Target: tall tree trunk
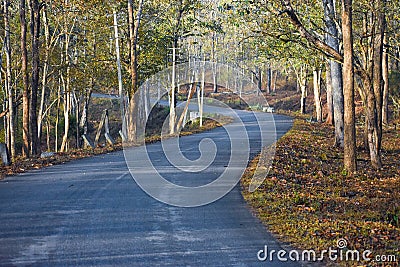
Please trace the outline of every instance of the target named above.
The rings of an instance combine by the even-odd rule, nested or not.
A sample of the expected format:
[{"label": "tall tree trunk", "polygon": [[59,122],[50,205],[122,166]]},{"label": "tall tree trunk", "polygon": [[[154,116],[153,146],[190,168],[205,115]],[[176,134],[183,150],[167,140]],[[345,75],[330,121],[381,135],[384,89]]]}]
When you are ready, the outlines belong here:
[{"label": "tall tree trunk", "polygon": [[[120,106],[121,120],[123,124],[126,123],[125,118],[125,96],[123,88],[122,71],[120,55],[119,36],[118,23],[117,14],[115,10],[113,12],[114,24],[114,28],[115,48],[117,65],[118,83],[120,102]],[[124,131],[124,136],[126,136],[126,134]]]},{"label": "tall tree trunk", "polygon": [[175,41],[174,43],[174,47],[172,48],[173,58],[171,83],[170,98],[170,103],[169,126],[169,132],[171,135],[175,133],[176,115],[175,104],[175,85],[176,87],[175,80],[175,72],[176,66],[175,68],[176,56],[176,52]]},{"label": "tall tree trunk", "polygon": [[64,152],[68,150],[68,140],[70,121],[69,117],[70,113],[71,102],[70,81],[70,63],[69,52],[70,34],[66,31],[68,31],[67,25],[65,25],[65,41],[64,60],[66,67],[66,75],[65,80],[62,74],[61,79],[63,84],[64,94],[64,133],[60,150],[62,152]]},{"label": "tall tree trunk", "polygon": [[38,138],[38,131],[37,108],[37,98],[39,83],[39,62],[40,64],[39,50],[40,42],[39,44],[40,28],[40,7],[39,0],[31,0],[31,27],[32,49],[32,79],[31,84],[30,111],[30,127],[31,151],[32,155],[36,155],[40,154],[40,142]]},{"label": "tall tree trunk", "polygon": [[9,109],[7,118],[8,120],[8,132],[7,145],[10,151],[10,155],[13,159],[16,155],[15,146],[15,138],[14,115],[14,96],[12,86],[11,54],[10,28],[9,20],[10,16],[9,10],[10,2],[9,0],[4,0],[3,4],[4,12],[5,41],[6,63],[5,91],[7,92],[8,104]]},{"label": "tall tree trunk", "polygon": [[384,1],[379,0],[372,3],[371,11],[365,13],[363,21],[363,31],[369,36],[361,43],[363,46],[363,54],[362,60],[363,66],[359,70],[362,80],[363,85],[362,87],[365,100],[366,126],[365,132],[369,150],[371,163],[376,168],[382,168],[381,152],[382,130],[382,106],[383,96],[382,92],[383,88],[383,43],[385,26]]},{"label": "tall tree trunk", "polygon": [[61,75],[62,77],[61,70],[59,73],[59,77],[57,95],[57,106],[56,111],[55,130],[55,135],[54,148],[55,152],[58,152],[59,150],[59,140],[58,142],[59,136],[59,119],[60,115],[61,97]]},{"label": "tall tree trunk", "polygon": [[382,166],[380,151],[381,137],[381,129],[380,127],[382,123],[380,120],[382,118],[376,113],[379,113],[378,108],[377,100],[374,94],[373,89],[374,85],[370,83],[369,78],[368,80],[364,79],[364,83],[367,89],[366,104],[366,135],[370,156],[371,164],[376,168],[381,168]]},{"label": "tall tree trunk", "polygon": [[342,0],[342,22],[343,44],[344,55],[343,66],[344,111],[344,167],[348,172],[353,173],[357,170],[356,155],[356,142],[355,119],[354,92],[354,78],[353,55],[353,42],[352,19],[352,0]]},{"label": "tall tree trunk", "polygon": [[130,101],[129,102],[129,119],[128,128],[129,135],[128,137],[129,141],[136,141],[137,137],[137,124],[140,118],[139,113],[138,101],[140,101],[140,97],[136,96],[138,88],[137,57],[137,46],[139,31],[140,23],[142,15],[143,0],[140,0],[136,17],[136,22],[135,19],[132,0],[128,0],[128,22],[129,26],[130,56],[131,87],[129,94]]},{"label": "tall tree trunk", "polygon": [[29,78],[27,69],[28,65],[28,58],[26,42],[27,40],[27,35],[26,12],[26,0],[20,0],[20,11],[21,33],[21,69],[23,84],[23,93],[22,95],[23,109],[22,136],[23,140],[22,153],[23,157],[29,157],[30,153],[29,122]]},{"label": "tall tree trunk", "polygon": [[[388,49],[384,47],[382,63],[383,72],[382,73],[384,85],[383,90],[382,114],[382,121],[385,125],[389,123],[389,110],[388,106],[389,98],[389,60],[387,50]],[[384,46],[387,46],[387,34],[385,34],[384,39]]]},{"label": "tall tree trunk", "polygon": [[[344,146],[344,113],[343,84],[342,69],[340,63],[334,60],[330,60],[330,69],[332,85],[333,107],[334,111],[333,113],[334,117],[335,133],[335,146],[342,147]],[[323,0],[324,10],[325,23],[327,31],[326,41],[329,46],[337,52],[339,52],[339,44],[338,31],[335,20],[336,20],[335,1],[333,0]]]},{"label": "tall tree trunk", "polygon": [[47,13],[47,6],[45,5],[43,9],[43,20],[44,24],[45,42],[45,56],[43,64],[42,80],[41,97],[38,116],[38,139],[41,140],[42,134],[42,128],[44,116],[44,111],[46,99],[47,78],[48,72],[48,65],[50,53],[50,35],[48,18]]},{"label": "tall tree trunk", "polygon": [[[213,81],[213,91],[214,93],[218,93],[217,76],[217,70],[216,53],[216,35],[214,31],[212,33],[212,44],[211,55],[212,63]],[[213,19],[215,19],[215,12],[212,13]]]},{"label": "tall tree trunk", "polygon": [[372,165],[376,168],[382,168],[381,152],[382,130],[382,106],[383,76],[383,54],[384,34],[386,22],[385,21],[385,14],[382,8],[383,0],[378,0],[377,3],[378,8],[376,28],[376,34],[374,40],[374,55],[373,62],[374,60],[373,79],[373,92],[375,97],[376,105],[376,127],[376,132],[373,137],[374,147],[376,150],[376,158],[371,157],[371,161]]},{"label": "tall tree trunk", "polygon": [[315,69],[313,72],[313,78],[314,96],[315,108],[317,121],[320,122],[322,122],[322,110],[321,91],[321,69]]},{"label": "tall tree trunk", "polygon": [[205,54],[204,56],[202,65],[202,69],[201,86],[200,104],[199,110],[200,122],[200,127],[203,127],[203,123],[204,107],[204,102],[205,84]]},{"label": "tall tree trunk", "polygon": [[332,91],[331,66],[329,61],[325,64],[326,66],[326,85],[327,105],[327,112],[326,123],[329,125],[334,125],[333,116],[334,118],[333,111],[333,102]]},{"label": "tall tree trunk", "polygon": [[[69,117],[71,108],[71,96],[69,90],[69,77],[68,79],[69,73],[69,67],[67,67],[67,74],[66,81],[63,81],[64,87],[64,112],[63,110],[64,116],[64,134],[62,140],[60,151],[60,152],[64,152],[68,151],[68,138],[70,125],[70,121]],[[64,80],[63,77],[62,80]]]},{"label": "tall tree trunk", "polygon": [[75,139],[76,141],[75,146],[78,150],[81,146],[80,137],[80,129],[78,121],[80,116],[80,98],[77,94],[76,90],[73,90],[71,94],[72,100],[71,98],[72,108],[72,112],[76,114],[74,114],[75,116]]},{"label": "tall tree trunk", "polygon": [[176,72],[175,74],[176,62],[176,51],[178,48],[179,33],[181,25],[182,18],[184,10],[182,1],[180,1],[178,8],[177,15],[174,26],[173,31],[172,49],[173,53],[173,59],[171,83],[171,88],[169,96],[170,96],[170,105],[169,122],[170,134],[174,134],[176,130],[176,106],[175,85],[176,87],[175,80],[176,76],[175,78]]},{"label": "tall tree trunk", "polygon": [[[136,94],[138,84],[137,65],[137,50],[138,32],[141,14],[141,4],[139,7],[138,14],[135,22],[135,16],[133,6],[133,0],[128,0],[128,15],[130,46],[130,65],[131,79],[131,83],[130,98],[135,92]],[[144,0],[139,1],[142,3],[143,1]]]}]

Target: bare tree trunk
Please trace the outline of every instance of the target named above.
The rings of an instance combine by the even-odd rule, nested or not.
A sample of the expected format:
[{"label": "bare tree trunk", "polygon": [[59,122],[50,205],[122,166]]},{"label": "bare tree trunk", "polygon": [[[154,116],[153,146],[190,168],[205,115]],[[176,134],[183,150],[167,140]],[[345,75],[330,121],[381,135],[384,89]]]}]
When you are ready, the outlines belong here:
[{"label": "bare tree trunk", "polygon": [[266,79],[267,77],[266,92],[268,94],[270,94],[271,90],[272,78],[272,73],[271,73],[272,71],[270,67],[267,67],[266,73],[267,75]]},{"label": "bare tree trunk", "polygon": [[40,64],[39,50],[40,42],[39,44],[40,28],[40,7],[39,0],[31,0],[31,27],[32,49],[32,80],[31,85],[30,110],[30,127],[31,151],[32,155],[36,155],[40,154],[41,147],[40,146],[40,142],[38,138],[38,131],[37,108],[37,98],[39,83],[39,62]]},{"label": "bare tree trunk", "polygon": [[[120,102],[120,103],[121,120],[123,124],[126,123],[125,118],[125,96],[123,88],[122,73],[121,61],[120,56],[119,36],[118,23],[116,11],[114,9],[113,13],[114,23],[114,28],[115,48],[117,64],[118,82],[118,83]],[[124,131],[124,135],[126,136],[126,134]]]},{"label": "bare tree trunk", "polygon": [[276,90],[276,88],[278,75],[278,71],[276,69],[274,72],[273,70],[273,75],[272,75],[273,77],[272,90],[275,94]]},{"label": "bare tree trunk", "polygon": [[381,168],[382,166],[380,151],[381,135],[379,125],[381,125],[381,121],[379,121],[380,117],[377,116],[378,111],[377,102],[373,92],[373,85],[368,81],[364,79],[364,85],[366,83],[368,92],[367,91],[366,122],[366,132],[369,150],[371,163],[376,168]]},{"label": "bare tree trunk", "polygon": [[5,89],[7,93],[8,101],[8,106],[9,110],[7,118],[8,118],[8,135],[7,146],[10,151],[11,158],[14,158],[16,156],[15,145],[15,138],[14,115],[14,99],[13,92],[11,84],[12,84],[12,79],[11,74],[12,76],[11,63],[11,53],[10,30],[10,26],[9,21],[10,15],[9,11],[10,1],[8,0],[4,0],[3,4],[4,12],[5,41],[6,61],[6,66]]},{"label": "bare tree trunk", "polygon": [[322,110],[321,91],[321,69],[315,69],[313,72],[313,79],[314,95],[315,107],[316,113],[316,117],[318,122],[322,122]]},{"label": "bare tree trunk", "polygon": [[173,53],[173,58],[171,83],[170,98],[170,104],[169,125],[169,132],[171,135],[175,133],[176,116],[175,109],[175,85],[176,87],[175,80],[175,70],[176,52],[176,48],[175,45],[172,49]]},{"label": "bare tree trunk", "polygon": [[129,93],[129,99],[130,97],[129,106],[129,120],[128,127],[129,135],[128,137],[129,141],[136,141],[137,136],[137,125],[139,118],[139,113],[138,101],[141,99],[135,95],[138,89],[137,61],[137,46],[139,31],[140,23],[142,14],[143,0],[140,0],[136,17],[136,22],[135,20],[132,0],[128,0],[128,17],[130,44],[130,60],[131,82],[131,89]]},{"label": "bare tree trunk", "polygon": [[170,101],[169,126],[170,134],[174,134],[176,130],[176,114],[175,89],[175,85],[176,87],[175,80],[175,75],[176,55],[176,51],[178,48],[178,40],[179,36],[178,36],[182,18],[184,10],[182,1],[181,0],[179,8],[178,6],[178,12],[173,30],[173,41],[172,45],[173,57],[172,75],[171,80],[171,88],[169,96],[170,96]]},{"label": "bare tree trunk", "polygon": [[49,120],[46,120],[46,138],[47,150],[48,152],[51,151],[50,140],[50,124]]},{"label": "bare tree trunk", "polygon": [[[67,146],[69,132],[69,128],[70,122],[69,117],[71,104],[70,87],[70,67],[69,50],[70,34],[66,32],[65,35],[65,48],[64,53],[66,69],[66,75],[65,80],[62,74],[61,77],[63,83],[64,93],[64,133],[61,145],[60,152],[64,152],[68,150],[68,144]],[[67,25],[64,26],[67,27]]]},{"label": "bare tree trunk", "polygon": [[257,79],[258,89],[260,93],[262,90],[262,73],[261,68],[258,67],[257,70]]},{"label": "bare tree trunk", "polygon": [[382,168],[381,150],[382,132],[382,120],[383,84],[383,47],[384,31],[386,26],[384,8],[384,1],[379,0],[372,3],[371,11],[364,14],[363,25],[364,32],[368,34],[369,37],[362,42],[363,48],[362,62],[363,66],[359,70],[360,75],[362,78],[362,94],[364,99],[366,119],[366,126],[365,133],[369,150],[371,163],[374,168]]},{"label": "bare tree trunk", "polygon": [[28,59],[26,42],[27,40],[27,35],[26,12],[26,0],[20,0],[20,10],[21,32],[21,69],[23,84],[23,95],[22,99],[23,103],[23,120],[22,124],[23,136],[23,140],[22,153],[23,157],[29,157],[30,153],[29,146],[30,148],[29,127],[29,80],[27,68],[28,66]]},{"label": "bare tree trunk", "polygon": [[[211,52],[212,62],[213,82],[213,91],[214,93],[218,93],[217,76],[217,64],[215,60],[216,50],[216,35],[214,31],[212,33],[212,48]],[[213,19],[215,19],[215,12],[213,12]]]},{"label": "bare tree trunk", "polygon": [[353,55],[353,43],[352,20],[352,0],[342,0],[342,22],[343,44],[344,53],[343,72],[344,105],[344,167],[348,172],[353,173],[357,170],[356,155],[356,142],[355,119],[354,92],[354,78]]},{"label": "bare tree trunk", "polygon": [[326,123],[330,125],[333,125],[333,105],[332,88],[331,69],[330,63],[329,60],[326,64],[326,85],[327,105],[327,114]]},{"label": "bare tree trunk", "polygon": [[200,127],[203,127],[203,122],[204,100],[205,82],[205,59],[204,57],[202,70],[201,87],[200,104],[199,110],[200,120]]},{"label": "bare tree trunk", "polygon": [[[70,122],[69,118],[71,102],[70,92],[68,90],[69,85],[65,85],[69,83],[68,81],[66,82],[64,82],[64,112],[63,110],[64,116],[64,134],[62,140],[60,151],[62,152],[66,152],[68,149],[68,139]],[[69,75],[69,71],[67,69],[67,76]]]},{"label": "bare tree trunk", "polygon": [[50,53],[50,37],[49,24],[47,14],[47,6],[45,5],[43,9],[43,20],[44,24],[45,42],[45,56],[43,64],[42,82],[41,97],[38,116],[38,139],[41,140],[42,132],[42,127],[44,116],[44,111],[46,99],[47,78],[48,72],[48,65]]},{"label": "bare tree trunk", "polygon": [[[343,84],[342,69],[340,64],[336,61],[330,60],[330,69],[332,85],[333,107],[334,111],[333,113],[334,117],[335,133],[335,146],[342,147],[344,146],[344,119],[343,88]],[[334,51],[339,52],[339,44],[338,31],[335,20],[336,19],[335,4],[335,0],[323,0],[325,18],[325,22],[327,30],[327,35],[326,39],[327,43]]]},{"label": "bare tree trunk", "polygon": [[81,147],[80,136],[80,130],[78,120],[79,120],[80,108],[80,100],[79,96],[77,96],[76,90],[73,90],[71,95],[72,99],[71,101],[72,105],[72,112],[76,113],[75,114],[75,129],[76,133],[75,136],[76,142],[75,146],[77,149]]},{"label": "bare tree trunk", "polygon": [[[373,91],[375,99],[376,104],[375,108],[376,118],[376,130],[374,134],[373,140],[374,144],[376,158],[371,157],[371,161],[372,165],[376,168],[381,168],[382,166],[381,152],[382,130],[382,103],[383,79],[383,55],[384,33],[386,24],[385,19],[385,15],[384,10],[380,10],[377,15],[376,34],[374,40],[374,55],[373,62],[374,60],[373,79]],[[379,10],[383,2],[382,0],[377,0],[378,8]]]},{"label": "bare tree trunk", "polygon": [[300,72],[300,76],[299,74],[300,79],[299,83],[300,83],[301,94],[300,103],[300,110],[301,114],[305,114],[306,112],[306,106],[307,88],[307,66],[302,66]]},{"label": "bare tree trunk", "polygon": [[54,148],[55,146],[55,152],[57,152],[59,151],[58,146],[59,142],[58,141],[59,132],[58,129],[59,121],[60,113],[59,115],[60,110],[61,98],[61,73],[60,71],[60,76],[58,84],[57,97],[57,108],[55,124],[55,143]]},{"label": "bare tree trunk", "polygon": [[[385,125],[389,123],[389,110],[388,106],[389,98],[389,60],[387,50],[388,49],[384,47],[382,63],[383,72],[382,73],[384,85],[383,90],[382,114],[382,121]],[[385,34],[384,39],[384,46],[387,46],[387,34]]]}]

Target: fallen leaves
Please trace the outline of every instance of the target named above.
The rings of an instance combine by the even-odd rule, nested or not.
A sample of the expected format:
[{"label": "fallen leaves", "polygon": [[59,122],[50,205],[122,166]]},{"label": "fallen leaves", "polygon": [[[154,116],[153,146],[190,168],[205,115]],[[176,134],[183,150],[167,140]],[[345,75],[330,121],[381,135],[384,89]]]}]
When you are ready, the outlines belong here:
[{"label": "fallen leaves", "polygon": [[[400,150],[400,139],[398,133],[394,130],[387,130],[383,136],[384,169],[380,170],[373,169],[369,164],[367,151],[363,150],[361,141],[358,145],[358,162],[359,170],[356,175],[351,177],[342,172],[343,155],[341,150],[333,146],[334,136],[334,130],[329,126],[321,124],[312,124],[298,119],[291,130],[277,142],[275,159],[269,174],[260,188],[253,193],[247,191],[252,175],[252,171],[247,171],[242,179],[243,195],[247,202],[252,206],[259,217],[268,227],[285,241],[289,241],[300,249],[317,249],[322,250],[334,246],[338,238],[344,237],[348,240],[350,249],[360,248],[369,249],[375,254],[396,254],[399,259],[400,235],[400,162],[398,157]],[[257,157],[250,165],[252,169],[258,161]],[[363,130],[359,129],[359,141]]]}]

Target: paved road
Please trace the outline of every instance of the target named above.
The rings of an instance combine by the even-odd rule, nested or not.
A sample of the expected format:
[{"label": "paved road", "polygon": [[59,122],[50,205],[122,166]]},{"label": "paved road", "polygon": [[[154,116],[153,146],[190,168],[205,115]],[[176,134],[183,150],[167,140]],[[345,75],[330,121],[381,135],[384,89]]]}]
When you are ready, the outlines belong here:
[{"label": "paved road", "polygon": [[[0,265],[59,266],[247,266],[296,266],[292,264],[275,262],[259,262],[256,253],[266,245],[271,249],[280,248],[275,240],[251,213],[243,200],[238,185],[223,198],[211,204],[196,208],[180,208],[167,205],[155,200],[142,191],[134,181],[128,171],[122,152],[115,152],[26,173],[0,181]],[[225,133],[222,127],[214,130],[196,135],[180,138],[180,142],[186,145],[192,144],[196,152],[199,139],[206,137],[217,138],[217,146],[226,147],[222,140]],[[211,172],[200,175],[189,176],[175,172],[171,168],[164,172],[174,181],[192,185],[207,182],[212,178]],[[254,118],[243,111],[240,116],[245,120],[251,132],[250,139],[252,154],[256,153],[259,133],[252,123]],[[291,127],[291,122],[287,117],[276,115],[275,119],[279,137]],[[149,145],[149,150],[154,152],[161,149],[160,143]],[[224,165],[228,159],[218,155],[218,164]]]}]

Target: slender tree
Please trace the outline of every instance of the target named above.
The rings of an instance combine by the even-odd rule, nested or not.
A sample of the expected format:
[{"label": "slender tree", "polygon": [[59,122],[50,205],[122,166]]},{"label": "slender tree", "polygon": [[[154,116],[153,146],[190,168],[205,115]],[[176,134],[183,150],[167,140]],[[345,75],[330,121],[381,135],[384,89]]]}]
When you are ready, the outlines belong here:
[{"label": "slender tree", "polygon": [[39,0],[30,0],[31,14],[31,27],[32,49],[32,68],[31,89],[30,104],[29,106],[30,110],[29,115],[30,127],[30,131],[31,151],[32,155],[36,155],[40,154],[40,142],[38,138],[38,131],[37,108],[37,99],[39,84],[39,75],[40,59],[39,55],[40,39],[39,41],[40,33],[40,7]]},{"label": "slender tree", "polygon": [[26,0],[20,0],[20,13],[21,35],[21,69],[23,84],[23,91],[22,95],[23,107],[23,113],[22,134],[23,140],[22,153],[24,157],[29,157],[30,153],[29,122],[29,85],[28,64],[27,41],[27,35],[26,12]]},{"label": "slender tree", "polygon": [[330,61],[327,61],[325,65],[326,67],[326,87],[327,107],[327,112],[326,123],[330,125],[334,125],[333,116],[334,116],[333,111],[334,113],[333,106],[333,96],[332,91],[333,91],[331,75],[331,67]]},{"label": "slender tree", "polygon": [[[343,133],[344,128],[343,124],[344,114],[343,94],[342,75],[342,67],[340,62],[330,59],[329,60],[329,70],[330,78],[331,86],[333,106],[333,114],[335,130],[335,145],[340,147],[344,147],[344,138]],[[337,52],[339,52],[339,37],[338,30],[336,24],[335,0],[323,0],[324,12],[324,18],[327,32],[326,37],[326,43],[331,47]]]},{"label": "slender tree", "polygon": [[356,143],[355,120],[354,91],[354,69],[353,62],[354,58],[353,51],[352,10],[352,0],[342,0],[342,23],[343,45],[344,54],[343,59],[343,78],[344,100],[344,168],[348,171],[352,173],[357,170],[356,157]]},{"label": "slender tree", "polygon": [[319,68],[317,68],[313,70],[313,82],[314,96],[315,108],[316,114],[316,118],[318,122],[322,122],[322,110],[321,91],[321,74],[322,70]]},{"label": "slender tree", "polygon": [[44,43],[44,47],[45,53],[43,62],[42,75],[41,93],[39,110],[38,117],[38,138],[40,142],[42,133],[42,127],[45,114],[46,93],[48,86],[48,76],[49,68],[50,52],[51,46],[50,33],[50,29],[48,15],[48,7],[45,3],[42,10],[43,24],[45,40]]},{"label": "slender tree", "polygon": [[9,9],[10,5],[10,0],[4,0],[3,3],[4,13],[5,43],[6,65],[5,90],[7,94],[8,99],[8,103],[7,130],[8,134],[7,135],[8,139],[7,142],[11,157],[13,158],[16,156],[15,143],[15,138],[14,105],[14,95],[12,85],[12,60],[10,32],[10,13]]},{"label": "slender tree", "polygon": [[384,85],[383,92],[382,113],[382,121],[385,125],[389,123],[389,59],[388,50],[387,35],[385,32],[384,41],[384,49],[382,61],[382,65],[383,71],[382,69],[382,74]]}]

